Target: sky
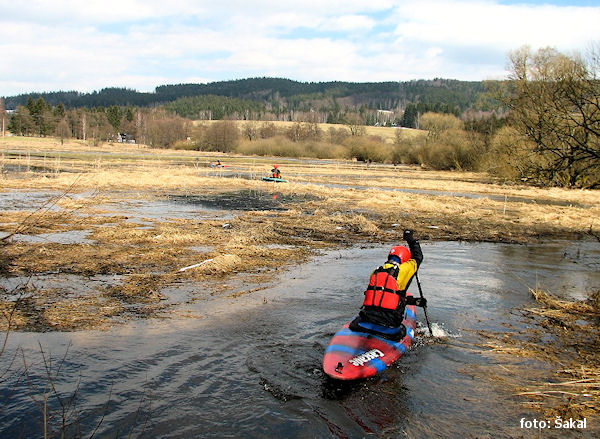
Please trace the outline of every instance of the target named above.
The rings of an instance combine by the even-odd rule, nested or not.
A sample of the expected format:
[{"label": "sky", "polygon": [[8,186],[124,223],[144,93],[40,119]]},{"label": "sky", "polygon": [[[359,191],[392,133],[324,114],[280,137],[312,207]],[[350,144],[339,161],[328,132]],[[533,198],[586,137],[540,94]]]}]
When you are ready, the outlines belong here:
[{"label": "sky", "polygon": [[124,87],[142,91],[153,91],[159,84],[202,83],[254,77],[281,77],[306,82],[337,81],[370,82],[441,78],[467,80],[504,79],[507,75],[507,54],[527,44],[534,50],[549,46],[565,53],[584,52],[600,41],[600,1],[424,0],[194,0],[0,0],[0,96],[10,96],[22,93],[70,90],[89,92],[107,87]]}]

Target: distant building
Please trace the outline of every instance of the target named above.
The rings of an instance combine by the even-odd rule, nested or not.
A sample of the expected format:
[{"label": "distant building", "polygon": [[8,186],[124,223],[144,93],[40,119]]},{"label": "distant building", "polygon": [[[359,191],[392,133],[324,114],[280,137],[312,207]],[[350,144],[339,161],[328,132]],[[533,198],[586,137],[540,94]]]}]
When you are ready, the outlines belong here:
[{"label": "distant building", "polygon": [[134,144],[136,143],[135,138],[133,135],[131,135],[124,133],[118,133],[117,136],[117,142],[120,143],[130,143]]}]

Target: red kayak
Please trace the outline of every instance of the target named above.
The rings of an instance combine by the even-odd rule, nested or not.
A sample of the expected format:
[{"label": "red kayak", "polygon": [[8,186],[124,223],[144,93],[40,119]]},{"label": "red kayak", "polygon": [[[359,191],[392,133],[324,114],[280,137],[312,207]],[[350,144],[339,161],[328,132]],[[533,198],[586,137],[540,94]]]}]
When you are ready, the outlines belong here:
[{"label": "red kayak", "polygon": [[323,362],[323,369],[327,375],[335,379],[344,380],[353,380],[371,377],[384,370],[400,358],[410,347],[414,338],[416,329],[416,307],[412,305],[406,305],[403,324],[406,329],[406,335],[397,342],[376,334],[372,332],[378,330],[382,332],[392,330],[381,326],[361,323],[366,331],[356,331],[349,328],[350,322],[346,323],[333,337],[325,351]]}]

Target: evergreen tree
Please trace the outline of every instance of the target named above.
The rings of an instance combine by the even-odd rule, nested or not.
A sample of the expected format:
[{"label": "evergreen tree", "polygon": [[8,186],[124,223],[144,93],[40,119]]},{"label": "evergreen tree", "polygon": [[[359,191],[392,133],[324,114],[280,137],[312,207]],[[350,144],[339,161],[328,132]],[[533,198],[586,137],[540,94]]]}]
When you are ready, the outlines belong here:
[{"label": "evergreen tree", "polygon": [[418,116],[419,114],[417,108],[414,104],[410,103],[406,106],[404,113],[401,124],[401,126],[409,128],[418,128]]},{"label": "evergreen tree", "polygon": [[120,108],[114,105],[113,105],[106,110],[106,116],[110,125],[114,128],[115,132],[118,131],[121,123],[122,113]]},{"label": "evergreen tree", "polygon": [[27,107],[23,106],[18,106],[14,113],[11,116],[8,128],[13,134],[20,135],[33,135],[35,132],[35,125],[33,120]]},{"label": "evergreen tree", "polygon": [[65,107],[63,103],[61,102],[53,109],[53,113],[55,117],[60,119],[64,117],[65,115]]}]

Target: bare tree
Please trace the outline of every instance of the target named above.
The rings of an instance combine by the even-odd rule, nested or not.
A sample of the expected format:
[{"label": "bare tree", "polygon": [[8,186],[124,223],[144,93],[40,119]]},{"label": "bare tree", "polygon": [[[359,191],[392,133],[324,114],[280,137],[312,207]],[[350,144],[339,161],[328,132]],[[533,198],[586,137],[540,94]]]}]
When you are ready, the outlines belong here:
[{"label": "bare tree", "polygon": [[66,117],[63,117],[58,123],[55,130],[57,137],[59,137],[61,141],[61,145],[64,144],[64,139],[66,138],[70,138],[71,136],[71,131]]},{"label": "bare tree", "polygon": [[152,117],[147,120],[147,142],[153,147],[163,148],[164,147],[169,147],[178,141],[186,139],[188,137],[190,130],[190,122],[178,116],[171,117],[161,116]]},{"label": "bare tree", "polygon": [[344,120],[346,125],[350,131],[352,136],[362,136],[366,134],[366,129],[364,125],[364,120],[360,114],[352,112],[345,115]]},{"label": "bare tree", "polygon": [[330,143],[338,144],[342,144],[345,139],[351,135],[349,131],[345,128],[338,128],[330,127],[328,130],[328,138]]},{"label": "bare tree", "polygon": [[4,101],[1,97],[0,99],[0,133],[1,131],[3,138],[5,135],[6,128],[8,121],[8,116],[6,110],[5,111]]},{"label": "bare tree", "polygon": [[258,135],[258,130],[257,123],[254,121],[246,121],[243,125],[242,130],[243,136],[249,140],[251,141],[255,139]]},{"label": "bare tree", "polygon": [[276,136],[278,132],[277,128],[273,122],[269,122],[267,121],[262,123],[259,129],[259,136],[264,139],[269,138]]},{"label": "bare tree", "polygon": [[209,126],[205,134],[204,142],[209,150],[227,152],[232,151],[239,144],[239,131],[235,122],[230,120],[225,120],[221,121],[217,121]]},{"label": "bare tree", "polygon": [[421,116],[420,121],[420,128],[428,131],[428,136],[431,138],[437,138],[444,132],[450,130],[459,130],[464,127],[463,122],[455,116],[451,114],[444,114],[428,112]]},{"label": "bare tree", "polygon": [[597,45],[584,56],[580,54],[566,55],[551,48],[541,49],[534,53],[526,46],[510,53],[510,81],[498,85],[494,90],[495,97],[510,110],[511,125],[531,143],[529,158],[532,164],[532,171],[528,177],[544,184],[554,184],[572,187],[600,187],[600,66]]}]

